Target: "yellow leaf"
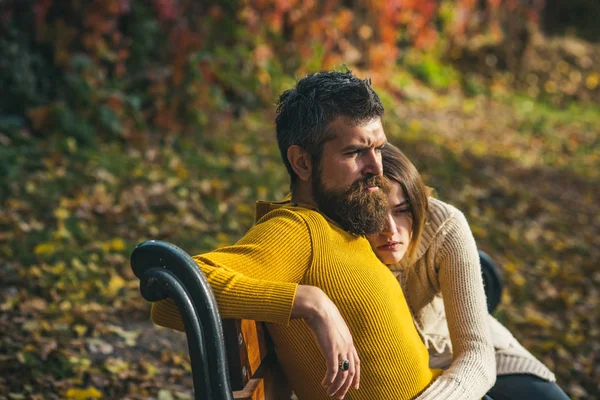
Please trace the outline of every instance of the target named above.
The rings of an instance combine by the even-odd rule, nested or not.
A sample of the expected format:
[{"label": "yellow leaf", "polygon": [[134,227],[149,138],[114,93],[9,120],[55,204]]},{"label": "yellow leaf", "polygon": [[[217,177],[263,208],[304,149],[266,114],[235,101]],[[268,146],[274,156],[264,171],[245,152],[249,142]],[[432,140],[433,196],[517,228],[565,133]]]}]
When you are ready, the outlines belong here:
[{"label": "yellow leaf", "polygon": [[56,249],[55,245],[51,243],[44,243],[37,245],[34,249],[34,253],[37,255],[51,255],[55,253]]},{"label": "yellow leaf", "polygon": [[54,232],[53,237],[56,240],[64,239],[68,239],[72,236],[70,231],[67,229],[63,220],[59,220],[58,223],[58,229]]},{"label": "yellow leaf", "polygon": [[158,394],[158,400],[173,400],[173,397],[170,391],[163,389],[161,389]]},{"label": "yellow leaf", "polygon": [[511,273],[510,278],[514,284],[521,287],[521,286],[525,285],[526,281],[526,279],[519,271],[515,271]]},{"label": "yellow leaf", "polygon": [[538,311],[533,308],[529,306],[525,308],[525,317],[526,321],[530,323],[547,329],[548,328],[552,327],[552,323],[549,319],[548,316]]},{"label": "yellow leaf", "polygon": [[108,358],[105,362],[104,366],[106,370],[115,375],[117,375],[122,372],[128,371],[130,369],[130,365],[128,363],[121,359],[117,358]]},{"label": "yellow leaf", "polygon": [[75,139],[71,137],[69,137],[66,142],[67,144],[68,149],[71,153],[75,153],[77,150],[77,143]]},{"label": "yellow leaf", "polygon": [[508,262],[504,264],[504,269],[509,272],[512,272],[517,270],[517,266],[513,263],[512,262]]},{"label": "yellow leaf", "polygon": [[87,332],[87,326],[79,324],[78,324],[73,327],[73,328],[78,335],[79,336],[81,337],[82,336]]},{"label": "yellow leaf", "polygon": [[588,89],[593,90],[597,87],[600,82],[600,77],[597,73],[593,72],[594,73],[589,74],[587,78],[586,79],[586,85]]},{"label": "yellow leaf", "polygon": [[143,362],[142,364],[146,371],[146,376],[150,378],[155,376],[159,371],[159,369],[154,365],[148,362]]},{"label": "yellow leaf", "polygon": [[107,294],[111,296],[112,296],[116,295],[119,291],[119,290],[125,286],[126,282],[125,280],[118,275],[113,275],[110,280],[107,289]]},{"label": "yellow leaf", "polygon": [[23,349],[24,352],[35,352],[37,349],[37,347],[31,344],[27,344]]},{"label": "yellow leaf", "polygon": [[581,345],[586,339],[582,334],[573,333],[571,332],[567,332],[563,337],[563,343],[564,343],[569,346],[576,347]]},{"label": "yellow leaf", "polygon": [[102,246],[102,250],[106,253],[113,251],[120,252],[125,250],[126,246],[126,244],[123,239],[117,238],[114,239],[108,242],[103,243]]},{"label": "yellow leaf", "polygon": [[65,269],[65,263],[61,261],[59,261],[53,266],[46,269],[48,271],[54,275],[58,276],[64,273]]},{"label": "yellow leaf", "polygon": [[409,129],[412,131],[416,132],[420,131],[422,126],[420,121],[418,120],[414,120],[414,119],[409,122]]},{"label": "yellow leaf", "polygon": [[69,216],[70,215],[68,210],[64,208],[59,208],[54,211],[54,215],[57,219],[62,220],[67,219]]},{"label": "yellow leaf", "polygon": [[27,193],[31,194],[35,192],[36,190],[36,186],[34,182],[33,182],[30,181],[25,184],[25,189]]},{"label": "yellow leaf", "polygon": [[108,329],[112,332],[118,335],[124,339],[125,339],[125,344],[128,346],[135,346],[137,337],[138,337],[141,332],[139,331],[127,331],[120,327],[121,326],[111,325],[107,325]]},{"label": "yellow leaf", "polygon": [[148,179],[153,182],[162,179],[163,174],[160,171],[156,170],[151,170],[147,175]]},{"label": "yellow leaf", "polygon": [[143,169],[139,166],[133,170],[133,176],[138,177],[145,175],[145,173]]},{"label": "yellow leaf", "polygon": [[182,164],[180,164],[176,169],[176,174],[179,179],[187,179],[189,176],[189,172],[187,168]]},{"label": "yellow leaf", "polygon": [[126,245],[123,239],[118,238],[114,238],[110,243],[110,246],[112,250],[120,252],[120,251],[124,251],[126,247]]},{"label": "yellow leaf", "polygon": [[66,397],[73,400],[78,400],[97,399],[102,398],[102,394],[94,387],[89,387],[86,389],[69,389],[66,394]]},{"label": "yellow leaf", "polygon": [[475,111],[476,105],[477,104],[473,101],[464,100],[462,106],[462,111],[466,114],[471,114]]}]

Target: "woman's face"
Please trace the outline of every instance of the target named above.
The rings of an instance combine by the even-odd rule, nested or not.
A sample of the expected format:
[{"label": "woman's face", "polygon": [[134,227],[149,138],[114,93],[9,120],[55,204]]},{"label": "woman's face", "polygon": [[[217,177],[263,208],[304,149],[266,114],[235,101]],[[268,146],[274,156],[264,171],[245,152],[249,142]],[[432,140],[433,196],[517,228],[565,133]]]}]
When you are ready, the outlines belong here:
[{"label": "woman's face", "polygon": [[390,209],[388,213],[386,227],[381,233],[366,236],[374,251],[380,260],[386,264],[393,264],[399,262],[405,254],[410,242],[412,220],[410,210],[410,206],[405,198],[402,188],[398,183],[392,181],[388,197],[388,201]]}]

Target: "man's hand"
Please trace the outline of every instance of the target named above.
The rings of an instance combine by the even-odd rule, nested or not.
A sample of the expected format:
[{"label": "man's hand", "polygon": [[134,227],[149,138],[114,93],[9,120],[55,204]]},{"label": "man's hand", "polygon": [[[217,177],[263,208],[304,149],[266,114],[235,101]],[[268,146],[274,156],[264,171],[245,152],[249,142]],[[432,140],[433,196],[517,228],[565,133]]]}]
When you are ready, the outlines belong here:
[{"label": "man's hand", "polygon": [[[322,384],[328,394],[339,399],[343,398],[350,387],[359,388],[360,374],[360,362],[349,330],[339,311],[335,305],[320,288],[299,284],[292,312],[292,318],[304,318],[314,337],[326,361],[327,371]],[[349,368],[346,372],[340,369],[340,363],[345,360],[349,360]]]}]

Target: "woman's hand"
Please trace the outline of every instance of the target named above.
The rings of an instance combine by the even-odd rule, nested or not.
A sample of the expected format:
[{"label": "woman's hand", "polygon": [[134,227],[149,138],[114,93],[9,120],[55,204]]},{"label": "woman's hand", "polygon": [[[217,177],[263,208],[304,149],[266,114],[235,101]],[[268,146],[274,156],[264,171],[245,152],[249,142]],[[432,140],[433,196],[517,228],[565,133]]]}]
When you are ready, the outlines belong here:
[{"label": "woman's hand", "polygon": [[[292,312],[292,318],[304,318],[314,337],[316,342],[326,361],[327,371],[321,383],[329,395],[340,399],[344,397],[350,387],[359,388],[360,374],[360,362],[349,330],[337,307],[320,288],[299,284]],[[347,371],[341,370],[340,365],[345,360],[349,360],[349,367]]]}]

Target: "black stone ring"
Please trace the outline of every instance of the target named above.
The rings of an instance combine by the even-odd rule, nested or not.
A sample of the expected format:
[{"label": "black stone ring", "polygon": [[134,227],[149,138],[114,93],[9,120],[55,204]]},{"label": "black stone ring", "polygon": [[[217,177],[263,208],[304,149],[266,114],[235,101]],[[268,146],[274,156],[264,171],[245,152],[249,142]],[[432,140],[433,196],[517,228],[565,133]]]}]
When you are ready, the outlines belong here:
[{"label": "black stone ring", "polygon": [[342,371],[348,371],[349,367],[349,360],[344,360],[339,362],[339,370]]}]

